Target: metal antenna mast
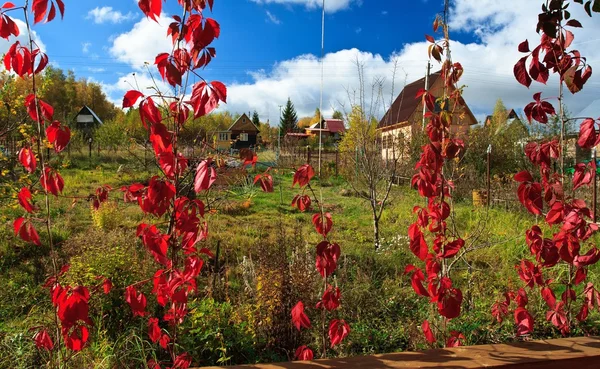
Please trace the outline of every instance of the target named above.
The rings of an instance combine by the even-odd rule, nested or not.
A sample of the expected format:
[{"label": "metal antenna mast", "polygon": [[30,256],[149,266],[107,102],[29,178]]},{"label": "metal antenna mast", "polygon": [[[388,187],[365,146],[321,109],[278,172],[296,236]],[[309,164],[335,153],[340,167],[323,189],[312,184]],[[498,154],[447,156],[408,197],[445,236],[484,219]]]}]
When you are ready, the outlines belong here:
[{"label": "metal antenna mast", "polygon": [[319,143],[318,166],[318,172],[321,177],[321,167],[322,145],[322,133],[324,126],[322,114],[323,97],[324,79],[324,67],[323,63],[324,55],[324,37],[325,15],[325,0],[323,0],[322,7],[322,28],[321,51],[321,83],[320,94],[319,117]]}]

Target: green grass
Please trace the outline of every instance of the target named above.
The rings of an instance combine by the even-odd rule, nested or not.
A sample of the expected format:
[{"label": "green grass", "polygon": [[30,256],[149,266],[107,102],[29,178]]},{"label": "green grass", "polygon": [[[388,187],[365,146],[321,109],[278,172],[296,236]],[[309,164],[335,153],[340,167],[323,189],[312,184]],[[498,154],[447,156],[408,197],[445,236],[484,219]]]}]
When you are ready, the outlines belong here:
[{"label": "green grass", "polygon": [[[192,300],[191,320],[184,328],[185,339],[181,343],[194,354],[198,364],[234,364],[288,359],[284,352],[302,344],[309,344],[318,352],[320,341],[315,331],[298,334],[290,330],[289,310],[300,298],[312,307],[320,297],[321,280],[314,270],[314,247],[321,239],[311,223],[312,212],[302,213],[290,206],[293,197],[304,190],[292,186],[292,171],[273,169],[274,193],[265,193],[251,184],[254,173],[249,173],[249,181],[225,188],[211,190],[208,201],[217,211],[206,215],[210,233],[206,246],[215,252],[219,244],[219,275],[208,273],[213,267],[208,263],[199,283],[200,291]],[[119,367],[136,366],[146,357],[163,354],[147,341],[144,319],[133,318],[122,297],[122,289],[129,284],[151,276],[157,267],[135,237],[135,227],[141,222],[158,222],[155,218],[143,215],[136,203],[123,203],[118,188],[136,182],[144,182],[152,173],[141,162],[127,158],[127,153],[105,154],[91,159],[75,153],[70,160],[54,158],[65,180],[65,197],[51,198],[52,230],[61,261],[72,265],[66,281],[93,286],[97,275],[113,276],[116,288],[109,296],[94,295],[91,314],[97,325],[92,331],[93,344],[83,352],[74,366]],[[326,210],[332,213],[334,224],[330,239],[341,246],[342,254],[332,283],[341,286],[343,298],[339,316],[351,323],[352,332],[346,343],[328,355],[341,356],[426,348],[420,328],[421,320],[436,316],[435,309],[426,300],[415,295],[403,271],[408,264],[423,265],[408,249],[407,227],[415,220],[413,208],[424,203],[416,192],[406,187],[395,187],[381,221],[382,248],[374,250],[370,208],[366,201],[351,195],[351,188],[341,177],[328,177],[321,183],[314,179],[314,190]],[[511,319],[502,325],[491,324],[490,306],[504,291],[522,286],[514,267],[522,257],[530,257],[523,234],[535,222],[535,218],[521,211],[475,208],[468,201],[454,204],[453,222],[468,245],[479,248],[454,266],[453,279],[463,290],[465,314],[451,322],[451,328],[465,332],[469,344],[515,340]],[[11,220],[23,213],[13,200],[2,204],[2,227],[0,231],[0,311],[0,356],[22,361],[22,367],[37,367],[43,358],[30,353],[29,328],[42,324],[51,312],[47,290],[41,287],[50,269],[48,248],[25,245],[12,234]],[[109,185],[115,190],[111,197],[116,204],[113,209],[93,213],[87,197],[102,185]],[[531,293],[530,304],[540,323],[538,337],[556,336],[558,332],[543,322],[544,302]],[[150,311],[158,315],[160,311],[146,285]],[[595,283],[600,277],[598,266],[589,269],[589,279]],[[312,310],[311,318],[318,326],[319,316]],[[259,160],[269,160],[269,152]],[[592,323],[599,319],[593,312]],[[47,235],[40,231],[43,243]],[[210,315],[210,324],[202,323]]]}]

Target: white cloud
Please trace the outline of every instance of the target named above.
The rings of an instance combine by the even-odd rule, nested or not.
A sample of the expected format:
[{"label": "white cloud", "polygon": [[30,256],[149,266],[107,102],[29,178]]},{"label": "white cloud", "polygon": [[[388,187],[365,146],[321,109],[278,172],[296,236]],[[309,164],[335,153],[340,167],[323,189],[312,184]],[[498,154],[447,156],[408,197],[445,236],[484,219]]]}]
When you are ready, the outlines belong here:
[{"label": "white cloud", "polygon": [[385,15],[384,16],[388,14],[388,11],[387,10],[383,10],[381,13],[381,15]]},{"label": "white cloud", "polygon": [[273,23],[277,25],[281,24],[281,21],[274,15],[269,11],[267,9],[266,13],[268,20]]},{"label": "white cloud", "polygon": [[114,11],[112,7],[107,6],[103,7],[97,7],[89,11],[85,19],[92,19],[96,24],[111,23],[119,23],[130,20],[134,19],[134,14],[130,12],[124,15],[122,12],[115,10]]},{"label": "white cloud", "polygon": [[83,43],[82,44],[82,52],[86,54],[89,52],[89,48],[90,48],[92,44],[89,42],[85,42]]},{"label": "white cloud", "polygon": [[[321,9],[323,4],[323,0],[250,0],[259,4],[269,4],[271,3],[287,5],[300,5],[312,10],[313,9]],[[349,8],[353,4],[361,5],[363,0],[326,0],[325,3],[325,9],[327,13],[332,13]]]},{"label": "white cloud", "polygon": [[166,30],[171,20],[163,14],[159,18],[157,22],[144,18],[134,25],[130,31],[117,36],[113,39],[112,45],[109,49],[109,53],[118,60],[128,64],[137,70],[142,70],[145,62],[153,64],[156,56],[161,53],[172,49],[172,44],[171,39],[166,37]]},{"label": "white cloud", "polygon": [[360,27],[359,27],[355,29],[355,33],[358,34],[360,34],[362,32],[362,28]]},{"label": "white cloud", "polygon": [[[506,106],[519,111],[531,101],[534,92],[542,91],[545,98],[557,96],[557,79],[553,76],[546,86],[535,83],[528,89],[518,83],[513,76],[513,66],[523,54],[518,53],[517,45],[528,37],[531,46],[540,39],[535,30],[540,5],[536,2],[524,1],[515,2],[509,7],[495,0],[457,0],[452,11],[451,32],[474,32],[478,41],[467,44],[452,42],[452,59],[461,63],[466,70],[461,81],[466,87],[464,91],[465,100],[476,116],[483,117],[492,112],[496,99],[502,98]],[[275,64],[271,70],[247,71],[253,79],[250,83],[233,83],[229,85],[228,105],[223,108],[232,111],[251,111],[256,109],[263,117],[268,115],[273,125],[277,123],[279,111],[278,105],[283,104],[289,95],[301,116],[311,115],[319,104],[320,86],[320,68],[319,59],[312,55],[303,55],[292,59]],[[379,76],[385,78],[384,91],[387,108],[391,94],[393,59],[397,58],[400,70],[397,76],[394,96],[402,88],[405,72],[409,83],[424,76],[427,63],[427,43],[419,42],[406,45],[393,55],[383,56],[354,49],[332,52],[326,55],[324,61],[324,115],[331,114],[334,108],[340,109],[340,102],[349,105],[349,99],[345,89],[356,89],[358,85],[358,74],[354,61],[358,58],[365,66],[365,81],[368,88],[373,79]],[[580,4],[572,4],[571,14],[583,23],[584,28],[575,30],[575,40],[574,45],[597,70],[600,66],[600,51],[596,47],[600,30],[600,23],[585,15]],[[592,102],[600,93],[600,80],[594,74],[581,92],[574,96],[566,92],[565,101],[569,110],[575,114]],[[439,65],[435,61],[431,71],[439,70]]]}]

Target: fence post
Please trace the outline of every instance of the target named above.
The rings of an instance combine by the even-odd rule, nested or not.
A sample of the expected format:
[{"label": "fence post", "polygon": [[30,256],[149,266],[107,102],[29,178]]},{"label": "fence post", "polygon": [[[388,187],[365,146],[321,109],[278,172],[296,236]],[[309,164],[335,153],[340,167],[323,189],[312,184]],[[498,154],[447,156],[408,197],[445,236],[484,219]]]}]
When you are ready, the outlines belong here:
[{"label": "fence post", "polygon": [[307,148],[307,161],[309,165],[311,162],[311,149],[309,145]]},{"label": "fence post", "polygon": [[486,194],[487,196],[486,203],[488,209],[490,207],[491,195],[491,182],[490,177],[491,159],[490,161],[491,155],[491,150],[492,148],[491,143],[488,147],[487,152],[487,192]]},{"label": "fence post", "polygon": [[335,174],[336,178],[338,176],[339,158],[339,147],[335,152]]}]

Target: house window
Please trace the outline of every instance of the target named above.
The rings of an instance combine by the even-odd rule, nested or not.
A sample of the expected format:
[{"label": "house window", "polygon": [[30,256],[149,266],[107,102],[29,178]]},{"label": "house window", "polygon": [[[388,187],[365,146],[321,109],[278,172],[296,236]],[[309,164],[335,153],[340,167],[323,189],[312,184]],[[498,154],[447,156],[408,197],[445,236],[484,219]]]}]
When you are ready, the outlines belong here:
[{"label": "house window", "polygon": [[229,139],[229,135],[226,131],[225,133],[219,133],[219,141],[228,141]]},{"label": "house window", "polygon": [[244,142],[248,141],[248,133],[241,133],[239,136],[239,140]]}]

